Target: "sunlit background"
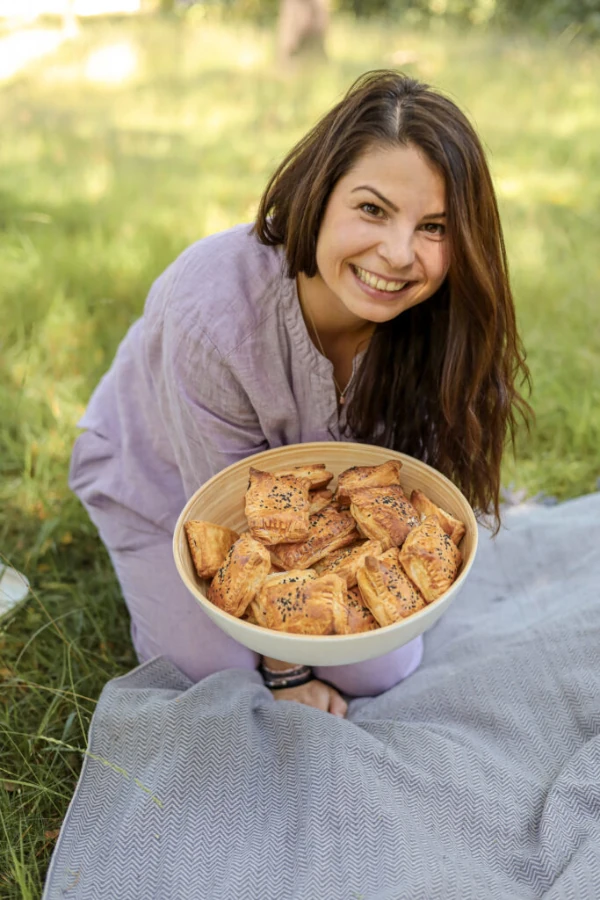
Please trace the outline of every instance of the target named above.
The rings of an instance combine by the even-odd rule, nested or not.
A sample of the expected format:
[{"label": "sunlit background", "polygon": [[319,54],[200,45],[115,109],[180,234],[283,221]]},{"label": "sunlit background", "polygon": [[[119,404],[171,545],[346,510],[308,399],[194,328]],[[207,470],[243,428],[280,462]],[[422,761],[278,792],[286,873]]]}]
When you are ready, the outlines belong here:
[{"label": "sunlit background", "polygon": [[508,454],[502,480],[513,492],[561,499],[596,490],[600,473],[600,69],[600,0],[333,0],[327,7],[324,0],[147,0],[0,0],[0,554],[29,577],[35,595],[0,626],[0,824],[0,897],[36,897],[78,771],[79,757],[34,741],[40,730],[69,745],[83,742],[93,703],[105,681],[134,665],[123,605],[108,561],[94,530],[67,488],[67,470],[78,418],[129,325],[140,315],[151,282],[191,241],[253,217],[267,177],[281,157],[362,71],[393,65],[448,92],[474,121],[485,142],[501,206],[520,326],[533,376],[532,404],[538,417],[531,434],[519,430],[517,461]]}]

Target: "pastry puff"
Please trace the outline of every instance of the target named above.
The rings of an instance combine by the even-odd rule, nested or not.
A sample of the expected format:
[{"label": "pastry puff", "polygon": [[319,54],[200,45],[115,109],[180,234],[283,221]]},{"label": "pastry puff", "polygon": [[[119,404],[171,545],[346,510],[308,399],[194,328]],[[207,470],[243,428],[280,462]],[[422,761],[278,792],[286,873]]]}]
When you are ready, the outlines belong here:
[{"label": "pastry puff", "polygon": [[410,503],[399,485],[391,485],[384,487],[359,488],[351,490],[351,501],[350,512],[356,521],[361,531],[367,538],[380,541],[384,550],[403,543],[410,530],[419,524],[420,518],[417,512]]},{"label": "pastry puff", "polygon": [[257,620],[255,616],[251,604],[247,609],[243,616],[241,617],[243,621],[245,621],[251,624],[257,625],[261,624]]},{"label": "pastry puff", "polygon": [[359,537],[354,519],[349,512],[342,512],[330,506],[310,518],[308,539],[294,544],[281,544],[271,547],[272,562],[287,570],[295,568],[305,569],[309,568],[332,551],[357,541]]},{"label": "pastry puff", "polygon": [[249,485],[245,498],[245,511],[251,535],[267,545],[291,542],[307,539],[309,531],[309,482],[291,475],[276,475],[250,468],[249,473]]},{"label": "pastry puff", "polygon": [[326,487],[333,478],[333,474],[325,469],[325,464],[320,463],[296,466],[273,473],[278,477],[282,475],[292,475],[298,478],[307,479],[310,483],[310,489],[314,490]]},{"label": "pastry puff", "polygon": [[330,505],[333,497],[333,491],[326,489],[311,491],[309,495],[310,509],[310,515],[313,515]]},{"label": "pastry puff", "polygon": [[271,568],[271,561],[268,549],[247,534],[243,534],[232,546],[224,563],[213,579],[207,593],[208,599],[224,611],[238,617],[243,616],[247,608],[262,586]]},{"label": "pastry puff", "polygon": [[336,634],[355,634],[370,631],[379,627],[378,623],[364,603],[358,587],[354,587],[347,591],[346,601],[343,606],[337,606],[334,611],[334,625]]},{"label": "pastry puff", "polygon": [[402,465],[399,461],[391,460],[377,466],[357,466],[349,468],[339,475],[336,498],[340,507],[348,507],[350,503],[349,491],[355,488],[400,485],[399,473]]},{"label": "pastry puff", "polygon": [[443,529],[436,516],[427,516],[422,523],[409,534],[399,554],[400,563],[411,580],[419,589],[427,601],[431,602],[441,596],[451,585],[456,578],[463,555]]},{"label": "pastry puff", "polygon": [[267,612],[268,607],[279,597],[282,603],[289,595],[295,594],[297,588],[309,581],[314,581],[317,577],[317,573],[312,569],[305,570],[296,569],[288,571],[273,572],[267,576],[260,591],[251,603],[247,615],[256,624],[266,627],[270,627],[268,623],[270,618]]},{"label": "pastry puff", "polygon": [[253,602],[252,609],[258,623],[270,629],[291,633],[314,635],[334,634],[334,610],[344,604],[346,587],[342,579],[334,575],[329,575],[317,578],[314,572],[305,570],[294,570],[278,575],[272,575],[264,585],[259,595]]},{"label": "pastry puff", "polygon": [[398,560],[398,549],[385,553],[385,558],[366,557],[364,566],[357,572],[358,584],[363,600],[381,627],[386,626],[402,620],[426,606],[425,599],[406,576]]},{"label": "pastry puff", "polygon": [[356,572],[363,563],[366,556],[378,556],[383,550],[381,542],[368,540],[342,548],[331,553],[315,564],[315,568],[319,574],[326,574],[331,573],[336,574],[345,579],[348,589],[357,584]]},{"label": "pastry puff", "polygon": [[184,524],[184,528],[195,569],[199,578],[212,579],[223,563],[232,545],[239,537],[238,533],[230,529],[208,522],[200,520],[189,520]]},{"label": "pastry puff", "polygon": [[422,492],[418,490],[413,490],[410,499],[411,503],[423,518],[430,515],[435,515],[438,519],[443,529],[451,538],[457,546],[466,532],[465,524],[452,516],[433,502]]}]

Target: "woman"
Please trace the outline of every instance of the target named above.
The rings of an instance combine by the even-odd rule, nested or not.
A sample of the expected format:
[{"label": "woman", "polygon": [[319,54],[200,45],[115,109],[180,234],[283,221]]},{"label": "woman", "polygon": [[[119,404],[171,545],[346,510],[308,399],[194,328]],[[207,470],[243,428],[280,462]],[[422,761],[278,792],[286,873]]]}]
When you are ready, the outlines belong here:
[{"label": "woman", "polygon": [[[386,70],[362,75],[346,95],[287,156],[267,185],[254,226],[243,225],[205,239],[188,248],[153,284],[142,318],[131,327],[83,417],[72,460],[71,484],[85,505],[109,551],[131,615],[133,643],[141,661],[163,653],[194,681],[224,668],[258,668],[259,656],[226,636],[206,616],[181,583],[172,560],[171,537],[178,514],[190,495],[206,480],[231,463],[264,449],[299,442],[346,439],[377,443],[421,458],[454,480],[477,510],[498,513],[500,464],[507,433],[513,434],[516,412],[529,412],[515,385],[529,378],[517,332],[497,205],[483,150],[473,129],[454,103],[413,79]],[[390,688],[417,668],[423,651],[420,638],[384,657],[354,665],[297,670],[283,661],[263,660],[261,670],[268,686],[295,685],[275,692],[277,699],[294,699],[343,716],[347,707],[339,693],[370,696]]]}]

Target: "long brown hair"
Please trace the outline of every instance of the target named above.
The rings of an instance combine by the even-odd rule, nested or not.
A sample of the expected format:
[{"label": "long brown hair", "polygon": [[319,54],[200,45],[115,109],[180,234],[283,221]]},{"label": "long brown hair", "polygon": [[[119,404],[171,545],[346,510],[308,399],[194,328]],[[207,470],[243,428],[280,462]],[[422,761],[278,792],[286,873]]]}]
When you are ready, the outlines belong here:
[{"label": "long brown hair", "polygon": [[347,414],[348,430],[355,439],[379,444],[421,458],[453,480],[478,512],[493,512],[499,525],[500,464],[508,435],[514,446],[517,412],[528,424],[532,411],[517,389],[531,383],[516,325],[504,243],[494,190],[482,145],[466,117],[450,99],[408,76],[386,70],[366,73],[357,80],[345,96],[289,153],[270,179],[261,201],[254,230],[265,245],[283,245],[290,279],[302,273],[311,278],[317,273],[316,243],[328,199],[337,181],[373,146],[414,146],[420,149],[445,180],[450,264],[446,280],[433,296],[386,323],[377,325],[359,371]]}]

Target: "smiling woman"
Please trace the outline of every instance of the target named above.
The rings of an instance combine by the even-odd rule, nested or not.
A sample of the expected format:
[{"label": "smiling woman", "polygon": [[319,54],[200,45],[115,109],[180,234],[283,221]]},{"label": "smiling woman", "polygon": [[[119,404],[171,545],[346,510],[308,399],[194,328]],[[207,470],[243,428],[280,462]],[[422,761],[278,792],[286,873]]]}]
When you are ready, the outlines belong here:
[{"label": "smiling woman", "polygon": [[347,411],[348,432],[356,439],[380,443],[425,460],[456,482],[476,509],[493,512],[499,522],[499,477],[507,433],[513,437],[518,413],[527,419],[531,411],[517,389],[530,380],[517,331],[502,232],[493,185],[480,139],[462,112],[450,99],[413,79],[384,71],[364,74],[346,95],[288,155],[275,173],[263,197],[258,219],[258,233],[266,243],[285,246],[289,275],[298,278],[300,300],[339,376],[339,387],[344,387],[359,349],[365,351],[352,382],[352,402]]},{"label": "smiling woman", "polygon": [[366,152],[335,185],[329,198],[318,235],[316,251],[317,273],[311,277],[298,273],[298,292],[303,311],[310,323],[311,333],[325,356],[332,360],[340,404],[345,403],[345,390],[351,379],[353,359],[361,342],[369,340],[377,324],[390,321],[409,308],[427,299],[440,288],[449,269],[444,220],[445,188],[443,178],[413,145],[395,147],[376,146]]},{"label": "smiling woman", "polygon": [[448,256],[444,225],[445,188],[443,178],[413,145],[404,147],[371,149],[338,181],[329,198],[317,241],[317,273],[312,279],[301,273],[299,279],[302,299],[325,313],[318,327],[321,332],[352,328],[353,324],[384,323],[429,297],[439,289],[447,274]]},{"label": "smiling woman", "polygon": [[[266,188],[254,225],[242,225],[198,242],[182,254],[152,287],[142,318],[133,325],[89,405],[73,455],[71,484],[86,506],[110,552],[132,619],[132,636],[140,660],[164,654],[195,681],[224,667],[255,669],[262,660],[217,629],[180,582],[171,553],[171,536],[181,508],[201,485],[225,467],[262,450],[289,444],[342,439],[376,444],[421,458],[454,480],[477,509],[498,513],[499,471],[506,435],[514,426],[516,411],[528,412],[515,384],[528,375],[519,343],[495,198],[481,144],[456,104],[415,80],[385,70],[364,75],[283,161]],[[336,689],[352,695],[379,694],[408,675],[420,663],[421,638],[386,656],[355,665],[321,667],[278,695],[342,714],[346,708]],[[261,662],[269,686],[279,670],[291,671],[287,662],[268,659]]]}]

